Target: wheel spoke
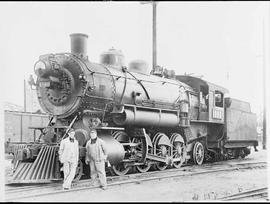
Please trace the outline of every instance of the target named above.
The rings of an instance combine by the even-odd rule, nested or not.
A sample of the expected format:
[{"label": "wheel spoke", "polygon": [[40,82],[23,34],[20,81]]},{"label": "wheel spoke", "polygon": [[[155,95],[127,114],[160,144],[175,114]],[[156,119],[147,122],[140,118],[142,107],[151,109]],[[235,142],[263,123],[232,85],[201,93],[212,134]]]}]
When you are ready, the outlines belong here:
[{"label": "wheel spoke", "polygon": [[119,176],[125,175],[129,171],[130,167],[125,167],[123,163],[120,164],[111,166],[113,167],[112,168],[112,169],[115,174]]},{"label": "wheel spoke", "polygon": [[167,167],[167,165],[163,163],[158,163],[156,166],[158,170],[162,171],[166,169]]},{"label": "wheel spoke", "polygon": [[151,165],[149,164],[142,164],[144,165],[136,166],[136,168],[137,170],[142,173],[146,172],[150,169]]},{"label": "wheel spoke", "polygon": [[[110,169],[111,172],[116,175],[121,176],[127,174],[130,169],[129,165],[128,168],[124,163],[120,163],[116,165],[112,165],[112,167]],[[135,138],[129,138],[127,134],[123,131],[117,131],[113,133],[114,137],[117,141],[121,143],[124,142],[128,142],[135,143]],[[125,150],[130,149],[130,147],[125,147]],[[124,138],[124,140],[119,140],[119,138]]]},{"label": "wheel spoke", "polygon": [[[177,141],[172,141],[173,147],[172,155],[173,159],[177,159],[179,161],[175,161],[173,164],[174,167],[176,168],[180,168],[185,160],[185,144],[182,142]],[[180,138],[176,136],[174,140],[177,138]],[[181,136],[180,134],[179,136]]]}]

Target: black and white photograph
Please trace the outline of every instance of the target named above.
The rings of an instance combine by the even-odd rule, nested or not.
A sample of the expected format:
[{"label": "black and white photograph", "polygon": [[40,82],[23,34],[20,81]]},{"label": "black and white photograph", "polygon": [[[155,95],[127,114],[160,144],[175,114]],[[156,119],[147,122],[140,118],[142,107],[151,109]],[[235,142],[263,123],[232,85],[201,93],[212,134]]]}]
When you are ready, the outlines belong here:
[{"label": "black and white photograph", "polygon": [[1,202],[210,202],[269,202],[269,135],[270,11],[270,1],[23,1],[0,1],[0,18],[1,120],[0,155],[1,167]]}]

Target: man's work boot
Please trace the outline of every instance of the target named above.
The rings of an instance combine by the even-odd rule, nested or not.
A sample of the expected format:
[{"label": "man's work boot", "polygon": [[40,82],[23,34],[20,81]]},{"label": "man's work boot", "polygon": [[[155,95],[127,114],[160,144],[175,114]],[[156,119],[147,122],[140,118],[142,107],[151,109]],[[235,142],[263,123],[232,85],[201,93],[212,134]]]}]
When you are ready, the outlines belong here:
[{"label": "man's work boot", "polygon": [[91,179],[89,184],[92,186],[94,186],[97,182],[97,180],[95,179]]}]

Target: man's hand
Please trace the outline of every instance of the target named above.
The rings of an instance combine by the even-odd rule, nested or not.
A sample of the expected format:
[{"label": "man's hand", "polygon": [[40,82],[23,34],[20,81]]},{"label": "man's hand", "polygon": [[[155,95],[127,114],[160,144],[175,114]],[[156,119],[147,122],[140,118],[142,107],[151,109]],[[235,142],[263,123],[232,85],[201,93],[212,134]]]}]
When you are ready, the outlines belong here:
[{"label": "man's hand", "polygon": [[86,158],[85,162],[88,166],[89,163],[89,160],[87,159]]},{"label": "man's hand", "polygon": [[111,167],[111,165],[108,159],[107,162],[108,167]]},{"label": "man's hand", "polygon": [[108,156],[106,155],[104,155],[104,160],[107,161]]}]

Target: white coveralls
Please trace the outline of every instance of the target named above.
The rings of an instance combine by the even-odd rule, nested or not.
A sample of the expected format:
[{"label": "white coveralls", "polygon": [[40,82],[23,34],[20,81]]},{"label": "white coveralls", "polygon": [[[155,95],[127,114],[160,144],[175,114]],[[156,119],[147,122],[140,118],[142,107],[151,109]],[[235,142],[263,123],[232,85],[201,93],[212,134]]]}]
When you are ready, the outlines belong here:
[{"label": "white coveralls", "polygon": [[61,163],[63,163],[64,175],[63,189],[64,188],[70,188],[76,172],[77,164],[78,166],[79,154],[79,149],[78,142],[74,137],[74,142],[71,142],[69,137],[68,137],[61,141],[59,151],[59,158]]},{"label": "white coveralls", "polygon": [[107,158],[107,150],[105,144],[103,140],[99,138],[98,137],[96,143],[92,144],[91,143],[91,139],[87,142],[86,147],[86,163],[90,162],[89,163],[90,167],[91,177],[92,181],[95,181],[97,178],[98,176],[101,185],[102,187],[106,187],[107,185],[105,167],[105,162]]}]

